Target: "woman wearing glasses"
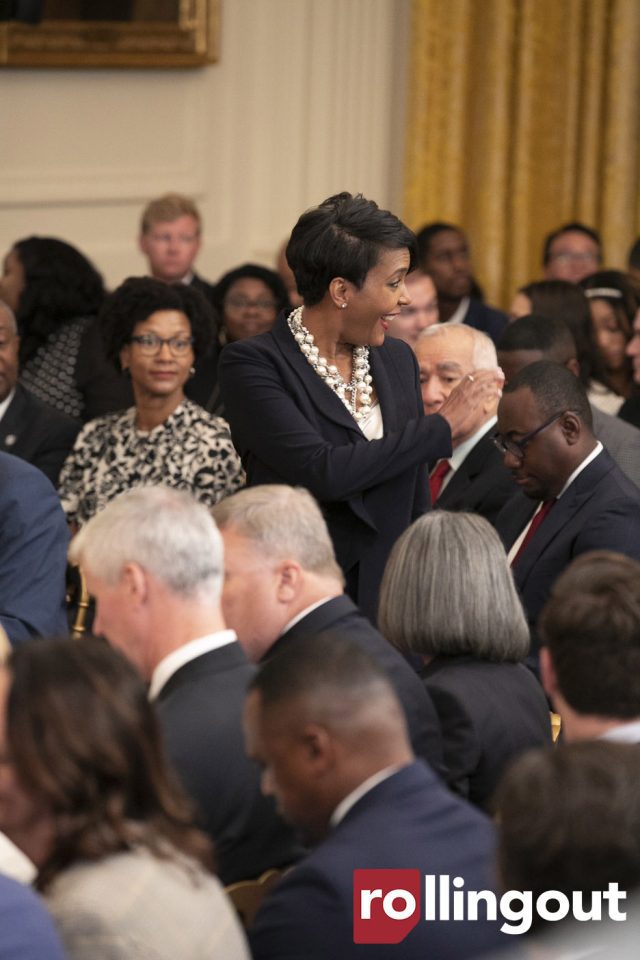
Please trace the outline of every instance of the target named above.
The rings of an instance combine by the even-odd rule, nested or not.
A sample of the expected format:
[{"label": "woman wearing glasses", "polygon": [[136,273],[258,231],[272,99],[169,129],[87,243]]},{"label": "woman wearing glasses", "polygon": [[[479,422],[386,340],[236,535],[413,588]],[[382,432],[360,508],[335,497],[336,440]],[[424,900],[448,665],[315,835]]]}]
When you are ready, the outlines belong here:
[{"label": "woman wearing glasses", "polygon": [[242,467],[231,440],[227,423],[185,398],[184,385],[192,373],[194,360],[207,349],[211,328],[210,308],[198,292],[182,284],[167,284],[151,278],[129,278],[107,300],[101,314],[108,357],[130,376],[136,405],[128,410],[91,420],[80,433],[62,471],[59,487],[62,505],[72,526],[80,526],[120,493],[135,486],[161,484],[190,491],[200,501],[211,505],[243,486]]}]

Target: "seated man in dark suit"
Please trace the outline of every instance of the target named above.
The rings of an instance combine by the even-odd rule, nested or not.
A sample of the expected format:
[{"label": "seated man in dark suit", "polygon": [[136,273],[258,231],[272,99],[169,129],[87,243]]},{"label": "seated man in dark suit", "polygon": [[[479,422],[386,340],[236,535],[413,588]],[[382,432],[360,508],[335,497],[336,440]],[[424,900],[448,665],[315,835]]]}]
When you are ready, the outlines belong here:
[{"label": "seated man in dark suit", "polygon": [[275,812],[272,802],[261,795],[258,770],[244,755],[241,718],[245,690],[255,671],[246,659],[233,630],[227,629],[220,609],[223,563],[221,538],[206,508],[183,492],[161,488],[138,488],[117,498],[83,527],[72,543],[70,558],[82,566],[89,591],[96,599],[95,630],[126,655],[150,684],[149,698],[156,701],[169,757],[189,794],[196,803],[200,824],[214,840],[218,872],[224,884],[254,877],[268,869],[290,864],[300,853],[292,833]]},{"label": "seated man in dark suit", "polygon": [[[478,408],[477,416],[466,432],[453,440],[453,455],[448,459],[438,461],[431,470],[430,483],[431,500],[434,507],[449,510],[464,510],[476,512],[492,522],[504,504],[516,489],[511,473],[504,465],[500,454],[491,438],[496,419],[498,397]],[[487,335],[464,325],[436,325],[426,329],[417,340],[414,349],[420,370],[420,382],[425,415],[435,414],[458,383],[478,369],[497,368],[497,358],[494,344]]]},{"label": "seated man in dark suit", "polygon": [[540,619],[540,634],[544,645],[540,650],[541,672],[544,688],[562,719],[563,738],[568,742],[595,738],[640,744],[640,563],[627,557],[605,551],[595,551],[577,558],[557,580]]},{"label": "seated man in dark suit", "polygon": [[437,289],[440,323],[463,323],[487,333],[495,342],[509,322],[506,314],[487,305],[475,295],[479,291],[472,275],[471,257],[468,240],[460,227],[444,222],[436,222],[425,225],[417,234],[419,264],[422,270],[431,277]]},{"label": "seated man in dark suit", "polygon": [[307,490],[280,485],[262,485],[241,491],[215,505],[212,512],[224,540],[225,578],[222,599],[223,613],[252,662],[263,662],[307,636],[314,636],[320,644],[325,632],[342,630],[377,660],[388,673],[405,710],[414,751],[439,771],[443,770],[440,730],[435,708],[423,685],[404,657],[387,642],[344,593],[344,578],[336,560],[330,536],[318,505]]},{"label": "seated man in dark suit", "polygon": [[[550,360],[561,364],[578,377],[580,370],[575,339],[568,325],[560,320],[538,315],[527,315],[519,318],[509,325],[498,342],[498,359],[508,381],[528,365],[539,360]],[[600,440],[624,473],[640,487],[640,430],[590,404],[595,437]]]},{"label": "seated man in dark suit", "polygon": [[576,555],[595,549],[609,549],[640,560],[640,491],[623,473],[593,434],[591,410],[584,388],[577,378],[564,367],[549,361],[539,361],[526,367],[506,385],[498,410],[498,443],[507,465],[521,489],[505,506],[496,520],[496,527],[506,545],[533,635],[532,653],[535,647],[535,630],[538,617],[556,579]]},{"label": "seated man in dark suit", "polygon": [[[284,877],[264,902],[249,935],[254,960],[308,960],[367,956],[388,959],[396,954],[404,960],[457,960],[485,953],[501,944],[498,923],[479,918],[476,922],[425,919],[425,911],[436,906],[427,896],[420,910],[425,875],[462,878],[468,889],[492,891],[494,838],[492,823],[467,803],[448,792],[428,768],[414,757],[408,738],[404,713],[388,678],[372,658],[341,631],[318,644],[308,637],[267,661],[252,682],[245,707],[246,752],[263,767],[263,790],[274,795],[283,814],[302,829],[310,842],[317,845],[306,859]],[[397,939],[382,939],[374,925],[383,918],[381,883],[400,894],[397,869],[416,874],[415,913],[408,927],[399,925]],[[359,887],[379,889],[376,906]],[[388,947],[401,939],[402,947]],[[380,876],[391,869],[389,879]]]},{"label": "seated man in dark suit", "polygon": [[17,334],[17,325],[12,310],[0,300],[0,449],[29,462],[39,468],[56,486],[61,467],[80,429],[80,422],[50,407],[17,382],[19,373],[18,358],[20,339]]},{"label": "seated man in dark suit", "polygon": [[12,645],[39,636],[65,636],[68,630],[65,602],[66,555],[69,537],[67,523],[58,497],[52,485],[42,472],[19,458],[0,452],[0,622]]}]

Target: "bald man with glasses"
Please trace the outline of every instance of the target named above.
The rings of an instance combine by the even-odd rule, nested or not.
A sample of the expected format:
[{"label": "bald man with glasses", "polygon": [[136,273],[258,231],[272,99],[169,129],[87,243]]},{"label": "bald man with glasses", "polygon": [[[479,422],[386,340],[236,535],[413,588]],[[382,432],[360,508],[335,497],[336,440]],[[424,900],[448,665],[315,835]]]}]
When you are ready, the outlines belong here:
[{"label": "bald man with glasses", "polygon": [[537,667],[536,622],[556,579],[575,556],[596,549],[608,549],[640,560],[640,489],[625,476],[593,433],[591,412],[585,390],[576,377],[564,367],[550,361],[539,361],[526,367],[506,385],[498,410],[497,432],[493,438],[519,489],[498,515],[495,525],[505,544],[532,632],[531,666]]}]

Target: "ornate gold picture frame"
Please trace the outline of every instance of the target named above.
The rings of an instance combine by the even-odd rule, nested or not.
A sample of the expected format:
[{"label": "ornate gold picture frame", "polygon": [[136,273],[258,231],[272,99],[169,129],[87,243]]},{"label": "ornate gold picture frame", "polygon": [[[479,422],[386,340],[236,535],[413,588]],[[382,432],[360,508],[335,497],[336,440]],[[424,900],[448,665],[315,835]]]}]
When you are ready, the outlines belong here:
[{"label": "ornate gold picture frame", "polygon": [[[218,59],[220,20],[220,0],[170,0],[156,7],[141,0],[128,2],[128,20],[64,19],[64,11],[91,8],[91,4],[58,1],[53,7],[63,15],[46,18],[47,2],[43,4],[44,14],[37,24],[10,21],[0,22],[0,67],[126,67],[159,68],[192,67],[213,63]],[[154,10],[163,9],[163,19],[154,19]]]}]

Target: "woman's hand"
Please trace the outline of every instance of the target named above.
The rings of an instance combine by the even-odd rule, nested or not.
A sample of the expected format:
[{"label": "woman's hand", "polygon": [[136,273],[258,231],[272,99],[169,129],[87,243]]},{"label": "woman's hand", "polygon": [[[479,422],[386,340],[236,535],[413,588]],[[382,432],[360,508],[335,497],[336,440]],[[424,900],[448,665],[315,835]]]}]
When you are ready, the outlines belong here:
[{"label": "woman's hand", "polygon": [[438,411],[449,423],[454,443],[470,434],[479,419],[479,408],[483,407],[488,412],[495,406],[502,395],[502,388],[505,380],[503,371],[499,368],[479,370],[465,376],[447,398]]}]

